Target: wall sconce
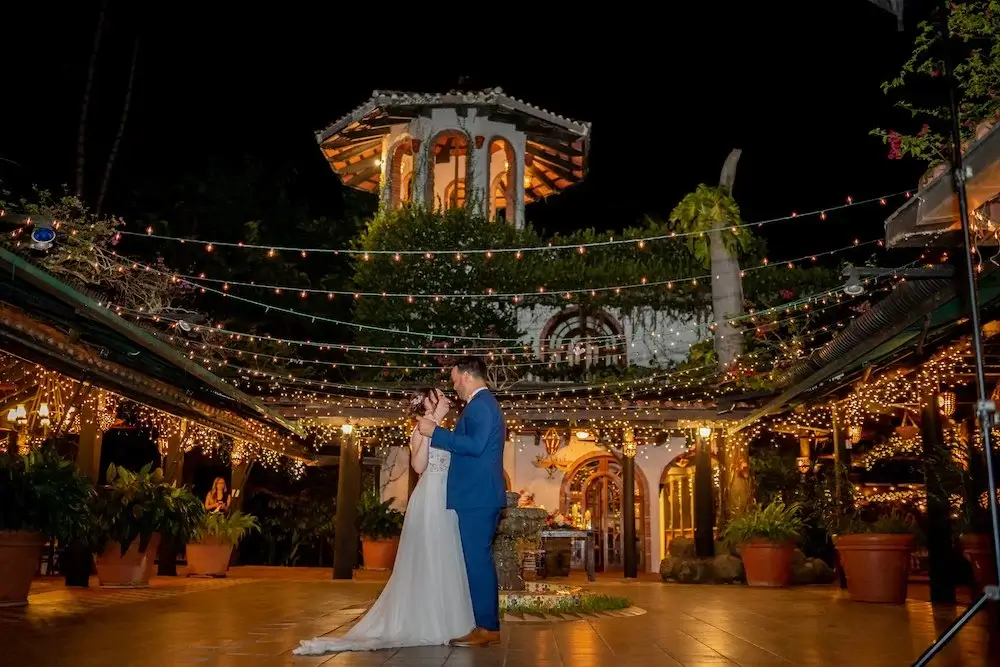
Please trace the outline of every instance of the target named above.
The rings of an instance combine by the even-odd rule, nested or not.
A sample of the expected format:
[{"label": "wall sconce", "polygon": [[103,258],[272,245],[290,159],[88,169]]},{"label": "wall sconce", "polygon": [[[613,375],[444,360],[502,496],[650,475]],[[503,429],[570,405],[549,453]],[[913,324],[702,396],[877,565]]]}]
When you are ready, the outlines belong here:
[{"label": "wall sconce", "polygon": [[712,433],[712,428],[708,426],[702,426],[698,428],[698,433],[702,439],[706,439],[710,437]]},{"label": "wall sconce", "polygon": [[348,422],[341,426],[341,431],[343,435],[348,436],[352,434],[354,429],[354,425]]},{"label": "wall sconce", "polygon": [[583,441],[587,441],[591,440],[593,436],[590,431],[584,430],[577,430],[574,434],[577,439]]}]

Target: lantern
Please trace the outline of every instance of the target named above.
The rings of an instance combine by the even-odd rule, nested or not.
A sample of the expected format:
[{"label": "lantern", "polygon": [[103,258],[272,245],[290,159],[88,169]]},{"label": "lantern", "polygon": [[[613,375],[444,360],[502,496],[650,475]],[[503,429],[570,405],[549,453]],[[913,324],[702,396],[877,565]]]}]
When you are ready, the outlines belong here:
[{"label": "lantern", "polygon": [[848,440],[852,442],[857,442],[860,440],[862,432],[862,428],[860,424],[851,424],[848,428]]},{"label": "lantern", "polygon": [[939,394],[937,400],[941,415],[945,417],[950,417],[955,413],[957,397],[955,393],[950,391]]},{"label": "lantern", "polygon": [[558,431],[553,428],[549,428],[542,437],[542,441],[545,447],[548,456],[554,455],[561,445],[562,439]]},{"label": "lantern", "polygon": [[809,471],[811,466],[810,457],[800,457],[802,456],[796,458],[796,465],[799,472],[803,475],[807,474]]},{"label": "lantern", "polygon": [[626,429],[624,436],[624,441],[622,449],[623,451],[623,455],[627,458],[634,458],[637,451],[637,446],[632,429]]}]

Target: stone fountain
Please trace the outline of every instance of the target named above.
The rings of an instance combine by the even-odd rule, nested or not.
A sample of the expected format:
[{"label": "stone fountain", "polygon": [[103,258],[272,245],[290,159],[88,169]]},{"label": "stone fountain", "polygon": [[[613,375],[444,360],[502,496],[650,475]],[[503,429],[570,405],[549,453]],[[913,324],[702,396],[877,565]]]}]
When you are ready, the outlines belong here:
[{"label": "stone fountain", "polygon": [[567,600],[579,601],[579,587],[562,586],[538,582],[525,583],[521,571],[521,561],[518,551],[518,545],[527,543],[534,549],[538,548],[541,531],[547,523],[548,513],[544,508],[518,507],[520,496],[517,492],[507,492],[506,505],[498,528],[493,551],[498,578],[502,609],[517,601],[525,600],[547,607],[553,607]]},{"label": "stone fountain", "polygon": [[548,514],[544,508],[518,507],[520,496],[517,492],[507,492],[506,497],[506,507],[503,512],[495,540],[493,553],[498,576],[499,587],[501,591],[525,591],[525,584],[521,571],[521,563],[517,548],[519,543],[534,543],[533,548],[538,549],[539,535],[546,523]]}]

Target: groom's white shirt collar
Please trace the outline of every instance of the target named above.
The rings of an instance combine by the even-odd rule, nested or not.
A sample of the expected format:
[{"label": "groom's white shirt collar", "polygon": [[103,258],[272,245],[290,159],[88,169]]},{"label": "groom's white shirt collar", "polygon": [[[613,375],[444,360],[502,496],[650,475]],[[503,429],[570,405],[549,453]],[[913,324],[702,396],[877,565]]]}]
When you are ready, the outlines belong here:
[{"label": "groom's white shirt collar", "polygon": [[466,403],[466,404],[470,403],[474,399],[476,395],[483,391],[487,389],[488,388],[484,386],[476,389],[471,395]]}]

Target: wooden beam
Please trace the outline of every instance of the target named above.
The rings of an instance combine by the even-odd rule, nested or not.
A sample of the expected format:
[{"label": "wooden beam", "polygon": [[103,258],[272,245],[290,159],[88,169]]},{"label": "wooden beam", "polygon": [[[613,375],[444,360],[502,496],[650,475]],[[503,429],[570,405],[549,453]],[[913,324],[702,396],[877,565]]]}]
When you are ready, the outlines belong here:
[{"label": "wooden beam", "polygon": [[332,163],[348,162],[354,157],[369,151],[380,151],[382,142],[380,138],[367,141],[360,142],[335,149],[324,149],[328,160]]}]

